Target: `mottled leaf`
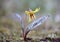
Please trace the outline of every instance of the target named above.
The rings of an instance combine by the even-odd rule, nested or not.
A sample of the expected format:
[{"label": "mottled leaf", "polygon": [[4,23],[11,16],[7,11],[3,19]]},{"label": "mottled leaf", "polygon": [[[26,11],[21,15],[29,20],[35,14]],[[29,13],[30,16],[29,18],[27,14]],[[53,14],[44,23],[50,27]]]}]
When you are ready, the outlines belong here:
[{"label": "mottled leaf", "polygon": [[35,28],[43,23],[48,19],[49,15],[45,15],[47,16],[43,16],[38,19],[27,26],[27,27],[28,30],[26,31],[31,30]]}]

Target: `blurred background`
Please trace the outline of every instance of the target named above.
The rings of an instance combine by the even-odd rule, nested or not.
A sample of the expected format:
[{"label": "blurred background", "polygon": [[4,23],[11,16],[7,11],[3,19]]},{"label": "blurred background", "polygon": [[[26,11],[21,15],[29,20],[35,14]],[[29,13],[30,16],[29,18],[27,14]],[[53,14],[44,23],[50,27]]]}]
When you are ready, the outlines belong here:
[{"label": "blurred background", "polygon": [[51,16],[48,20],[41,25],[36,28],[38,29],[35,29],[30,32],[29,33],[27,36],[33,38],[43,38],[48,36],[49,37],[57,38],[58,36],[60,39],[60,0],[0,0],[0,39],[11,39],[16,40],[20,39],[20,38],[22,35],[22,31],[20,21],[15,15],[17,13],[21,15],[23,19],[22,19],[24,23],[25,28],[28,24],[31,24],[28,22],[28,18],[26,14],[25,15],[25,11],[29,9],[30,8],[33,10],[37,9],[35,8],[40,8],[40,11],[39,12],[34,15],[36,15],[36,19],[37,19],[43,15],[47,15],[50,14]]}]

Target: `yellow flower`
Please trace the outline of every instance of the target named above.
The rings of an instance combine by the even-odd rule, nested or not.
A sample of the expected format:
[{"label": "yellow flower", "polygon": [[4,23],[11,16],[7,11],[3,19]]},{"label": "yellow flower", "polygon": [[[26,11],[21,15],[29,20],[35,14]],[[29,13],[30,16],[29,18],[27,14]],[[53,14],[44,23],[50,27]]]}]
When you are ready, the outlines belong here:
[{"label": "yellow flower", "polygon": [[35,11],[34,11],[30,9],[27,11],[24,12],[29,16],[29,22],[30,22],[36,18],[34,14],[40,10],[40,8],[36,8]]}]

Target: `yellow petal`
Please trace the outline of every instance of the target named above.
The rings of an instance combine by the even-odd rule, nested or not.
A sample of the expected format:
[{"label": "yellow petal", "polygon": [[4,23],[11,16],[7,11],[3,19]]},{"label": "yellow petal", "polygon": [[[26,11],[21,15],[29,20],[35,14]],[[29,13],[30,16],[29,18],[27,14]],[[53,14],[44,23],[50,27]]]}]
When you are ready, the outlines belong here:
[{"label": "yellow petal", "polygon": [[29,22],[34,21],[32,20],[36,19],[35,15],[31,16],[33,17],[29,17]]},{"label": "yellow petal", "polygon": [[29,12],[27,11],[24,12],[27,14],[29,14]]},{"label": "yellow petal", "polygon": [[35,20],[36,18],[36,16],[34,15]]},{"label": "yellow petal", "polygon": [[41,8],[36,8],[35,11],[32,11],[35,13],[39,11],[40,9]]},{"label": "yellow petal", "polygon": [[29,22],[33,21],[32,20],[29,16]]}]

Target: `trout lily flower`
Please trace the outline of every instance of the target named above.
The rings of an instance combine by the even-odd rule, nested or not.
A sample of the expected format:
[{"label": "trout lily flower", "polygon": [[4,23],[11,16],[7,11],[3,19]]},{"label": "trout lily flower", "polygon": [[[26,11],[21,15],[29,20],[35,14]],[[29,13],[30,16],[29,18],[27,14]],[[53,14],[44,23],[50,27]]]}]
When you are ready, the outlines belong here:
[{"label": "trout lily flower", "polygon": [[24,12],[29,16],[29,22],[30,22],[36,18],[35,15],[35,13],[39,11],[40,9],[41,8],[37,8],[33,11],[34,10],[30,9],[27,11]]}]

